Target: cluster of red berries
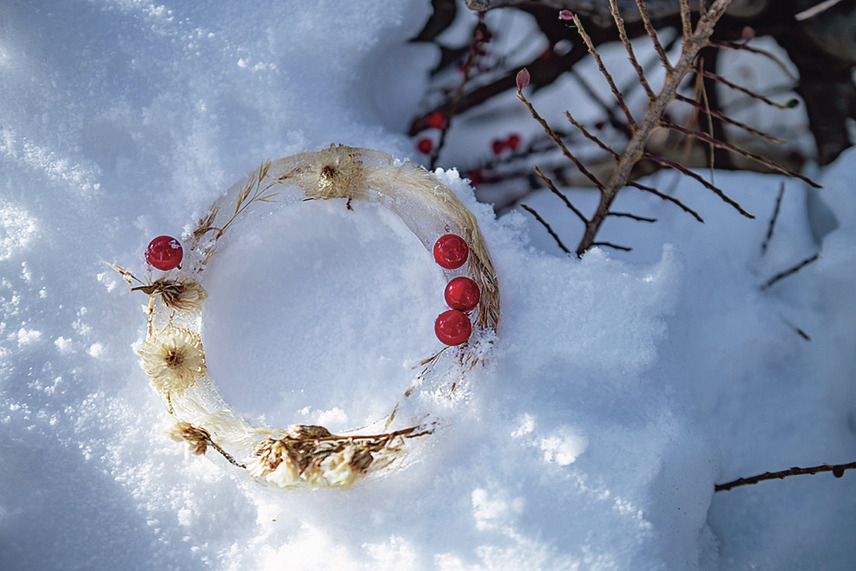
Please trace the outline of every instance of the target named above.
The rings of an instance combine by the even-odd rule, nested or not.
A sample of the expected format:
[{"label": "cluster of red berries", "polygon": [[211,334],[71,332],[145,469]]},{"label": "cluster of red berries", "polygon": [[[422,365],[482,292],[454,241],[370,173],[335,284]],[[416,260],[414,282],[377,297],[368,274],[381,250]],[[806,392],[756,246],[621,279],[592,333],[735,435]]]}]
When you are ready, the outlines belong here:
[{"label": "cluster of red berries", "polygon": [[517,134],[512,134],[504,140],[497,139],[492,142],[492,150],[495,155],[500,155],[506,150],[515,151],[518,149],[522,141],[521,137]]},{"label": "cluster of red berries", "polygon": [[[451,279],[444,291],[444,297],[450,309],[440,314],[435,321],[435,333],[439,340],[447,345],[460,345],[468,340],[472,332],[472,326],[469,318],[465,313],[475,308],[480,298],[480,291],[478,285],[470,278],[462,276]],[[459,236],[452,234],[446,234],[437,240],[433,248],[433,253],[436,263],[445,269],[457,269],[464,265],[469,255],[469,249],[465,241]]]},{"label": "cluster of red berries", "polygon": [[179,241],[173,237],[167,236],[158,236],[150,242],[145,252],[145,259],[147,263],[157,269],[166,271],[179,267],[183,257],[183,250]]},{"label": "cluster of red berries", "polygon": [[[440,111],[434,111],[425,118],[425,124],[429,129],[441,130],[445,129],[448,123],[446,115]],[[432,139],[428,137],[423,137],[417,141],[417,148],[420,153],[428,155],[433,151],[434,143]]]}]

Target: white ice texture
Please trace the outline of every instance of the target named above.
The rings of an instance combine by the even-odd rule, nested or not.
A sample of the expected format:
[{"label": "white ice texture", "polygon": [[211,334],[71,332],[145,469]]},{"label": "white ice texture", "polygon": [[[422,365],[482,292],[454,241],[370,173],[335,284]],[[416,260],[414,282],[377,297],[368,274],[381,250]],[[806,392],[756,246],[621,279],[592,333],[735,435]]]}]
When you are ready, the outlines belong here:
[{"label": "white ice texture", "polygon": [[[595,248],[581,260],[562,255],[541,227],[520,210],[496,218],[454,170],[437,173],[475,212],[491,250],[502,290],[502,323],[491,363],[468,376],[465,401],[449,403],[447,423],[405,468],[345,491],[285,492],[258,486],[217,458],[191,456],[164,434],[168,419],[134,353],[144,336],[143,294],[132,293],[106,261],[145,275],[142,251],[154,235],[180,235],[219,193],[266,159],[321,148],[333,142],[376,148],[402,158],[419,157],[402,129],[418,107],[436,51],[408,43],[430,13],[428,0],[371,1],[150,2],[146,0],[34,1],[0,5],[0,569],[16,569],[846,569],[856,560],[856,474],[801,476],[713,494],[714,484],[765,471],[856,460],[856,352],[854,150],[814,175],[823,191],[780,176],[717,172],[715,181],[757,217],[747,220],[695,183],[663,173],[650,183],[668,189],[705,216],[704,225],[652,196],[627,190],[618,208],[656,217],[657,225],[611,220],[604,238],[636,247],[630,255]],[[248,221],[213,266],[203,335],[212,376],[234,408],[274,424],[323,423],[335,431],[358,427],[386,415],[412,377],[414,364],[438,348],[431,322],[442,308],[442,278],[419,243],[393,215],[372,206],[332,202],[292,206],[276,216]],[[569,213],[546,192],[529,199],[572,244],[576,235]],[[817,252],[820,260],[766,290],[760,287],[770,277]],[[776,231],[764,254],[762,244],[781,184],[785,189]]]}]

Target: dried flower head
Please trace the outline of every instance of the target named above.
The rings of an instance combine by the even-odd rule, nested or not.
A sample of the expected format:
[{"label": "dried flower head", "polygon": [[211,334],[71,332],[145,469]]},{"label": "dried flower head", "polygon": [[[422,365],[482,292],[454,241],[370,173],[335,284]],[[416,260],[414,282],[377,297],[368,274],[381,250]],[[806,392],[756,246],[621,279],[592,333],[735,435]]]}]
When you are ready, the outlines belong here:
[{"label": "dried flower head", "polygon": [[296,482],[300,475],[298,466],[284,440],[269,437],[260,444],[253,457],[247,464],[247,468],[251,476],[255,478],[262,478],[280,487],[285,487]]},{"label": "dried flower head", "polygon": [[202,303],[207,297],[207,293],[200,283],[194,279],[186,278],[181,278],[177,280],[157,280],[153,285],[158,286],[154,293],[159,293],[162,300],[167,307],[181,311],[188,312],[200,309]]},{"label": "dried flower head", "polygon": [[171,393],[180,393],[197,382],[206,373],[205,358],[200,337],[187,329],[168,326],[161,330],[154,330],[148,337],[140,353],[145,371],[159,390]]},{"label": "dried flower head", "polygon": [[304,173],[301,180],[302,184],[310,193],[322,198],[362,198],[366,197],[365,175],[363,163],[356,157],[351,148],[342,146],[332,146],[318,153],[318,160],[314,161],[308,171]]},{"label": "dried flower head", "polygon": [[200,455],[205,453],[208,445],[211,441],[209,432],[203,428],[197,428],[187,422],[178,420],[169,432],[169,436],[174,440],[179,442],[184,441],[189,443],[194,454]]}]

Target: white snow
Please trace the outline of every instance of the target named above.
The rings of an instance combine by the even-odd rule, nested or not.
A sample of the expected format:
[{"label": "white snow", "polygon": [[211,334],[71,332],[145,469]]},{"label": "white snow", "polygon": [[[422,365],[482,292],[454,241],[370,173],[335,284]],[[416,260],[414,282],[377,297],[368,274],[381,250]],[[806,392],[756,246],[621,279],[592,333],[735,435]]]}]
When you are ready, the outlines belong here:
[{"label": "white snow", "polygon": [[[430,2],[313,1],[235,3],[95,1],[5,3],[0,15],[0,569],[692,569],[851,568],[856,557],[856,474],[801,476],[713,494],[713,484],[768,471],[856,460],[856,272],[856,202],[853,198],[854,149],[813,175],[823,190],[775,175],[717,172],[715,181],[757,217],[747,220],[695,183],[662,172],[648,183],[668,188],[705,217],[704,225],[657,198],[626,190],[617,209],[658,217],[656,225],[611,220],[603,239],[635,246],[629,255],[595,248],[581,260],[564,256],[528,214],[515,211],[496,219],[453,170],[437,173],[475,213],[491,249],[503,293],[501,331],[489,365],[474,370],[457,400],[444,412],[448,425],[418,450],[405,468],[344,491],[284,492],[259,486],[217,458],[192,456],[164,434],[168,419],[135,354],[144,335],[143,294],[130,292],[106,261],[144,275],[143,250],[155,235],[180,235],[218,195],[262,161],[338,143],[375,148],[405,159],[418,155],[401,129],[420,104],[427,70],[438,56],[430,48],[405,44],[428,15]],[[274,216],[248,219],[212,267],[203,338],[212,378],[234,408],[279,425],[318,422],[335,431],[358,427],[386,415],[413,376],[413,366],[438,348],[431,325],[442,304],[443,280],[414,236],[392,215],[370,205],[329,203],[290,206]],[[571,214],[546,192],[528,199],[572,245],[579,234]],[[781,182],[786,190],[778,225],[766,253],[761,248]],[[769,278],[817,252],[820,260],[765,290]]]}]

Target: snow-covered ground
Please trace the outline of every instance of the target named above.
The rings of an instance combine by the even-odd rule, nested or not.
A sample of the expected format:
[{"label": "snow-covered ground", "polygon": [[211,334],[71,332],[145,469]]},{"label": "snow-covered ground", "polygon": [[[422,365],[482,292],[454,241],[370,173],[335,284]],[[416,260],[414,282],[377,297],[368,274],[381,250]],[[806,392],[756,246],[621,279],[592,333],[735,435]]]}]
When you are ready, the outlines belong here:
[{"label": "snow-covered ground", "polygon": [[[856,271],[856,202],[851,194],[856,151],[811,174],[825,187],[820,192],[783,177],[717,172],[715,180],[757,218],[745,219],[696,184],[664,173],[651,182],[669,188],[706,218],[702,225],[670,204],[627,190],[622,208],[660,219],[654,226],[625,221],[608,227],[609,238],[636,247],[630,255],[594,249],[581,260],[561,255],[541,227],[520,211],[496,219],[455,172],[438,173],[476,213],[497,267],[503,302],[500,335],[490,362],[467,379],[467,401],[450,404],[445,428],[402,470],[343,491],[286,492],[260,486],[217,459],[192,456],[164,434],[168,418],[134,353],[144,335],[143,294],[132,293],[105,261],[145,274],[142,251],[152,236],[181,233],[225,189],[264,160],[341,143],[419,158],[402,129],[422,96],[432,48],[406,44],[428,15],[428,1],[247,2],[46,1],[7,2],[0,6],[0,569],[690,569],[849,569],[856,560],[856,473],[794,477],[713,494],[714,484],[767,471],[856,460]],[[438,348],[431,326],[442,281],[411,234],[394,217],[367,205],[348,212],[338,204],[306,204],[246,226],[212,270],[204,340],[212,376],[229,402],[249,416],[277,424],[325,422],[333,431],[355,427],[393,404],[412,378],[412,364]],[[528,200],[558,227],[570,215],[545,193]],[[761,247],[782,181],[786,187],[778,223],[766,252]],[[769,278],[818,252],[819,260],[765,290]]]}]

